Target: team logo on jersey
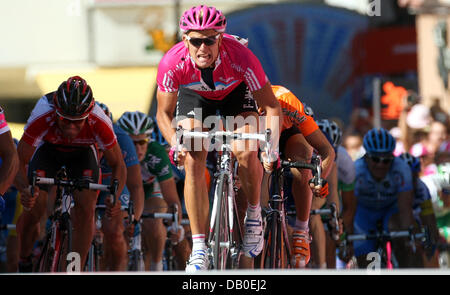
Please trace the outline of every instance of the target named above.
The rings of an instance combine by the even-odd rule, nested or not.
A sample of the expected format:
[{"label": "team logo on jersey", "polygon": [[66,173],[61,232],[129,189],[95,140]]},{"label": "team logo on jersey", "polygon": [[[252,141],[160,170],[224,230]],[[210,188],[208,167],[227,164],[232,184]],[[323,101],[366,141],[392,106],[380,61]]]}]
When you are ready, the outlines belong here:
[{"label": "team logo on jersey", "polygon": [[234,79],[234,77],[225,78],[223,77],[219,77],[219,80],[224,81],[222,82],[227,83]]},{"label": "team logo on jersey", "polygon": [[152,155],[149,155],[148,161],[146,161],[147,163],[151,168],[151,169],[155,169],[156,165],[160,163],[161,161],[161,159],[156,156]]},{"label": "team logo on jersey", "polygon": [[158,175],[159,176],[164,176],[168,174],[169,174],[169,166],[167,165],[163,167]]}]

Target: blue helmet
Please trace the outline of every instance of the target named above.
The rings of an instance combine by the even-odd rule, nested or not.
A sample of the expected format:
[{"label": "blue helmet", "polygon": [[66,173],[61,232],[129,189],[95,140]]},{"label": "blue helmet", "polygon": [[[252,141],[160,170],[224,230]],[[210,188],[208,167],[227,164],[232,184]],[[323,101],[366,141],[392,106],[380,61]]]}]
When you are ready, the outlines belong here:
[{"label": "blue helmet", "polygon": [[421,168],[421,164],[419,159],[406,152],[402,154],[401,155],[400,157],[410,166],[413,173],[417,173],[420,172]]},{"label": "blue helmet", "polygon": [[342,136],[342,132],[337,123],[331,120],[325,119],[323,119],[316,122],[322,132],[326,133],[330,137],[332,141],[331,143],[333,146],[335,148],[339,146],[341,141]]},{"label": "blue helmet", "polygon": [[101,107],[101,108],[105,113],[111,120],[112,122],[113,120],[112,114],[107,106],[103,103],[96,101],[96,104]]},{"label": "blue helmet", "polygon": [[384,128],[373,128],[366,133],[363,139],[363,146],[368,154],[379,153],[392,153],[395,148],[396,142],[392,135]]}]

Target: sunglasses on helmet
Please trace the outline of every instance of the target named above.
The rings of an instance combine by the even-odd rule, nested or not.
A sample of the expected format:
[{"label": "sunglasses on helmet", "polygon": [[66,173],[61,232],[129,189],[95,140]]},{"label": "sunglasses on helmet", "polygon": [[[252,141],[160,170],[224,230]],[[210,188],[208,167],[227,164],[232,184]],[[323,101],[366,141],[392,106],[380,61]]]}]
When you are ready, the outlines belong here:
[{"label": "sunglasses on helmet", "polygon": [[203,43],[207,46],[211,46],[215,44],[217,41],[220,34],[216,34],[216,35],[205,38],[192,38],[187,35],[185,35],[187,40],[195,47],[200,47]]}]

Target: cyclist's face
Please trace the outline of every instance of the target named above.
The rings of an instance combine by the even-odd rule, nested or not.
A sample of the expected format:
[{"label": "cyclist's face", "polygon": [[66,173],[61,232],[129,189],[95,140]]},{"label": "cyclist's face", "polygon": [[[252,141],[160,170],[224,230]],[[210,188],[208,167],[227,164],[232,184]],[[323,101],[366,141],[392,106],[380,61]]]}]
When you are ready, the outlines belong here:
[{"label": "cyclist's face", "polygon": [[75,120],[70,120],[66,118],[60,117],[62,116],[57,116],[57,124],[63,135],[63,137],[70,139],[74,139],[81,131],[85,124],[86,120],[87,119]]},{"label": "cyclist's face", "polygon": [[381,180],[386,176],[390,169],[392,162],[394,158],[393,155],[389,155],[386,154],[382,155],[366,155],[366,159],[368,166],[369,169],[373,177],[377,180]]},{"label": "cyclist's face", "polygon": [[144,160],[148,145],[149,140],[148,135],[144,134],[139,134],[141,135],[130,135],[131,139],[132,139],[135,146],[136,151],[138,158],[139,162],[140,161]]},{"label": "cyclist's face", "polygon": [[[186,47],[189,51],[190,55],[196,64],[199,69],[207,68],[213,66],[219,54],[219,49],[222,39],[222,35],[214,30],[206,30],[202,31],[192,31],[188,32],[187,37],[183,34],[183,40]],[[207,40],[201,40],[199,39],[209,39]]]}]

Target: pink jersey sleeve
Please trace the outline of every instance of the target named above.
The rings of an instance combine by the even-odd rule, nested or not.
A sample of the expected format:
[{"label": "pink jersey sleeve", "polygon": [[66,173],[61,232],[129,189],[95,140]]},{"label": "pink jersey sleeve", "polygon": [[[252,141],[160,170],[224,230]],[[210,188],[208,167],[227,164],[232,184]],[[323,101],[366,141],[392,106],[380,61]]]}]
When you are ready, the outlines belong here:
[{"label": "pink jersey sleeve", "polygon": [[232,70],[241,74],[246,84],[251,92],[257,91],[263,87],[268,81],[268,79],[260,62],[253,52],[238,41],[233,38],[224,38],[223,46],[224,46],[227,53],[227,56],[230,60],[230,66]]},{"label": "pink jersey sleeve", "polygon": [[10,129],[5,118],[5,116],[2,108],[0,106],[0,134],[2,134],[6,132],[10,131]]},{"label": "pink jersey sleeve", "polygon": [[160,91],[167,92],[174,92],[178,91],[180,83],[180,77],[186,69],[189,58],[189,54],[182,41],[170,49],[163,57],[160,62],[158,66],[157,79],[157,84]]}]

